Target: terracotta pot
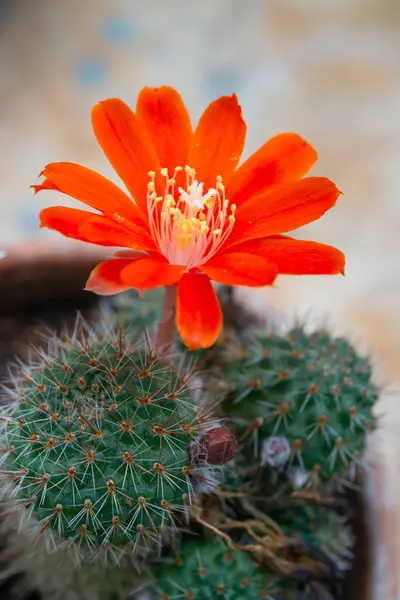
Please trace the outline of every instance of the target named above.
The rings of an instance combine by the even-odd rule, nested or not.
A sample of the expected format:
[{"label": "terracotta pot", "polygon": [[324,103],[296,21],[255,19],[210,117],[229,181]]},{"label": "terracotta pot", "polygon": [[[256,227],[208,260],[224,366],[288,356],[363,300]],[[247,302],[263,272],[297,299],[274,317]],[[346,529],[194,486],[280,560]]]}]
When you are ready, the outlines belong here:
[{"label": "terracotta pot", "polygon": [[[366,600],[400,600],[400,506],[398,492],[398,480],[399,476],[398,461],[393,465],[393,453],[383,441],[390,435],[390,429],[384,425],[371,435],[366,454],[366,476],[364,490],[365,521],[368,525],[370,542],[369,563],[369,578],[370,582],[369,595],[365,596]],[[393,443],[397,443],[397,439],[393,439]],[[397,438],[398,432],[395,432]]]},{"label": "terracotta pot", "polygon": [[86,280],[92,268],[101,260],[109,256],[111,251],[106,249],[72,242],[56,243],[46,241],[42,242],[29,242],[10,246],[1,250],[0,269],[0,314],[6,311],[20,310],[28,306],[37,306],[56,301],[70,303],[75,301],[82,302],[85,298],[89,303],[92,295],[83,291]]},{"label": "terracotta pot", "polygon": [[84,291],[85,283],[90,272],[95,265],[111,253],[106,249],[87,246],[79,243],[56,243],[46,241],[24,243],[2,249],[0,263],[0,377],[6,373],[6,362],[16,357],[25,358],[30,344],[42,341],[43,332],[49,329],[58,331],[65,323],[73,322],[78,311],[88,314],[97,307],[99,298],[91,293]]},{"label": "terracotta pot", "polygon": [[[87,278],[92,268],[110,254],[107,249],[93,248],[79,244],[54,244],[49,242],[23,244],[5,249],[6,256],[0,260],[0,376],[5,374],[7,362],[16,354],[23,359],[31,342],[37,342],[44,329],[60,329],[64,323],[74,320],[77,309],[89,315],[98,306],[98,297],[83,290]],[[378,574],[374,567],[376,560],[376,538],[380,539],[379,551],[385,550],[384,545],[389,543],[391,516],[388,506],[377,506],[375,500],[379,497],[383,468],[378,473],[372,467],[367,470],[367,493],[354,490],[348,492],[350,503],[354,511],[353,524],[356,540],[354,564],[346,579],[341,600],[395,600],[399,597],[395,579],[398,572],[388,575],[389,565],[384,566]],[[385,581],[387,587],[378,591],[377,577]]]}]

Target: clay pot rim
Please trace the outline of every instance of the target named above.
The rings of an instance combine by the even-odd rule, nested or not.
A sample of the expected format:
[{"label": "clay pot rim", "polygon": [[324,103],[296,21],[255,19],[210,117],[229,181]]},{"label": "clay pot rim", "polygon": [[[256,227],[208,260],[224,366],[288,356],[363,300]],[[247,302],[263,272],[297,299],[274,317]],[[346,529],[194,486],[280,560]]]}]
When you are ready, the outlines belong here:
[{"label": "clay pot rim", "polygon": [[40,240],[35,238],[20,241],[5,245],[4,247],[0,248],[0,274],[5,272],[19,265],[30,267],[44,263],[49,265],[66,261],[87,262],[94,263],[110,257],[113,252],[113,248],[93,245],[75,240],[56,240],[48,239]]},{"label": "clay pot rim", "polygon": [[88,303],[91,297],[95,298],[94,294],[84,290],[86,282],[93,268],[103,260],[112,257],[113,248],[96,246],[73,240],[55,241],[48,239],[40,240],[34,239],[11,244],[1,249],[4,253],[4,257],[0,258],[0,314],[14,314],[18,312],[29,310],[33,307],[45,306],[46,301],[52,305],[56,303],[64,304],[69,302]]}]

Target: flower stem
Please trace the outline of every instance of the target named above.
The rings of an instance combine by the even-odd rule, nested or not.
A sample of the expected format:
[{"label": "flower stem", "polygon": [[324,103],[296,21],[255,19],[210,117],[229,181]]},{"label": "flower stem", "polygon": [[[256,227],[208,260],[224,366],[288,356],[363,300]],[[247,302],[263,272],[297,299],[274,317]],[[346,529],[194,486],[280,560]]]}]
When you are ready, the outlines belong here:
[{"label": "flower stem", "polygon": [[159,353],[172,345],[174,339],[175,325],[176,299],[176,285],[175,285],[165,287],[165,292],[163,306],[155,341],[155,351]]}]

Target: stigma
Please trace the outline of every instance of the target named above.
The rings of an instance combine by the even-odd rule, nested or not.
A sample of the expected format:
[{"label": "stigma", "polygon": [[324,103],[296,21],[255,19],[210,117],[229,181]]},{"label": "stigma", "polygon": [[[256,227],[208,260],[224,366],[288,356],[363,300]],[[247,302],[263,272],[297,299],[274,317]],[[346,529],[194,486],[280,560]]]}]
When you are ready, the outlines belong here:
[{"label": "stigma", "polygon": [[[177,166],[171,176],[166,168],[161,169],[161,174],[165,179],[164,191],[163,195],[158,195],[155,182],[155,172],[149,172],[150,181],[148,185],[147,202],[150,229],[153,237],[160,251],[170,263],[185,266],[187,271],[199,267],[209,261],[217,252],[227,240],[235,224],[236,205],[229,203],[225,196],[225,188],[221,177],[217,176],[215,187],[204,191],[204,182],[197,182],[195,170],[188,166],[184,168]],[[176,182],[177,173],[184,170],[186,177],[186,185],[177,189]]]}]

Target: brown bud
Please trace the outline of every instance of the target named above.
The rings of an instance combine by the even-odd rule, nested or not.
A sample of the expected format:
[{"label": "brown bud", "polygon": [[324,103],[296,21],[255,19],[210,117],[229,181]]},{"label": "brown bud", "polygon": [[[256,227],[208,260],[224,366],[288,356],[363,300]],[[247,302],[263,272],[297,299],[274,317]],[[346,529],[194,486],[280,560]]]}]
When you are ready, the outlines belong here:
[{"label": "brown bud", "polygon": [[201,443],[205,449],[208,463],[213,464],[225,464],[231,461],[235,455],[237,448],[237,443],[233,434],[227,429],[223,427],[216,427],[207,432],[201,439]]}]

